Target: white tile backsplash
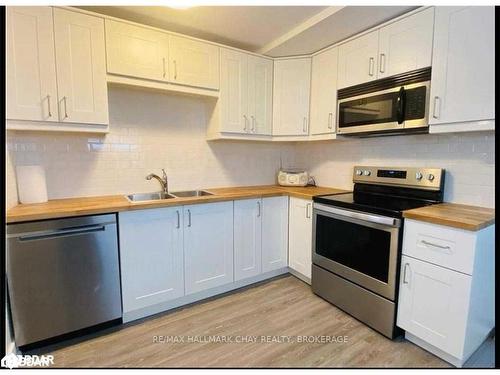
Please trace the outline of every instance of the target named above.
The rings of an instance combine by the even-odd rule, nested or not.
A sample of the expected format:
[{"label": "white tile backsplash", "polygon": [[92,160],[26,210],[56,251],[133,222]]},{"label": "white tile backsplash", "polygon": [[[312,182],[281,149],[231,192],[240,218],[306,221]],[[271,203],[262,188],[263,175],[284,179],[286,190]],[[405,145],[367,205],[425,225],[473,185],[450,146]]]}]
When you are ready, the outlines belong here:
[{"label": "white tile backsplash", "polygon": [[6,164],[7,190],[7,208],[16,205],[17,199],[14,166],[19,165],[42,164],[46,170],[49,199],[154,191],[159,189],[158,182],[145,180],[145,176],[151,172],[159,174],[162,168],[167,169],[171,191],[176,190],[241,185],[273,184],[282,157],[284,166],[306,167],[316,178],[317,184],[348,189],[352,188],[352,167],[357,164],[393,166],[433,166],[447,169],[445,199],[452,202],[494,207],[494,132],[441,135],[417,135],[302,143],[277,143],[234,141],[206,141],[206,100],[194,97],[170,95],[132,89],[112,87],[109,91],[110,133],[105,135],[8,131]]}]

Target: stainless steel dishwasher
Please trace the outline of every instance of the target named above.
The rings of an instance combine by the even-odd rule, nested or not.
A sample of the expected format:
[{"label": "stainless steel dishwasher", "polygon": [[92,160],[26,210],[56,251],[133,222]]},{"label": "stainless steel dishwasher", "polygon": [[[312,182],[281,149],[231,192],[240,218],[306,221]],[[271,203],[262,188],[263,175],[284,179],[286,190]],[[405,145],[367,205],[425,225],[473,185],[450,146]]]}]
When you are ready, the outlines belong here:
[{"label": "stainless steel dishwasher", "polygon": [[120,318],[122,316],[116,214],[99,215],[7,225],[7,277],[16,346],[22,346]]}]

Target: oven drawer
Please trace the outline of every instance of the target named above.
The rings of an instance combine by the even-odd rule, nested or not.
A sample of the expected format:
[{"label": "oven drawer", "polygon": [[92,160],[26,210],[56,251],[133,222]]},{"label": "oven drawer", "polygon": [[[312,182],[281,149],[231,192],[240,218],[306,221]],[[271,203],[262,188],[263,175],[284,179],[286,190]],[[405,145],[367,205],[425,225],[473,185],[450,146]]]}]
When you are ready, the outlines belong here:
[{"label": "oven drawer", "polygon": [[421,260],[464,273],[471,275],[474,262],[475,243],[476,237],[475,233],[459,229],[451,228],[444,226],[416,221],[406,218],[404,228],[403,247],[402,254]]}]

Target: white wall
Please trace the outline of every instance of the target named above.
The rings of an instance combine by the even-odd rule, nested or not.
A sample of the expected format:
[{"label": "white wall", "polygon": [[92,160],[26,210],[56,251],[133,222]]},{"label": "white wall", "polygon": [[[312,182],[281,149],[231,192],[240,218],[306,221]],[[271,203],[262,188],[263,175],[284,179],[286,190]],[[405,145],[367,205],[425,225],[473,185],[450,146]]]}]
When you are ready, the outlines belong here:
[{"label": "white wall", "polygon": [[156,191],[160,188],[156,181],[146,181],[145,176],[150,172],[159,173],[162,167],[167,169],[171,191],[175,190],[243,185],[273,184],[281,156],[284,166],[306,167],[314,176],[319,185],[352,189],[352,167],[357,164],[388,166],[430,166],[446,168],[445,200],[458,203],[494,207],[494,132],[486,132],[439,135],[418,135],[285,144],[260,142],[206,141],[206,104],[205,99],[114,87],[109,90],[110,130],[108,135],[99,135],[8,131],[7,136],[7,208],[17,203],[14,167],[18,165],[42,164],[46,170],[49,199],[83,196],[118,194],[136,192]]},{"label": "white wall", "polygon": [[315,176],[318,185],[332,186],[347,189],[352,189],[353,165],[393,166],[418,166],[442,168],[446,169],[445,186],[445,201],[489,207],[494,207],[495,185],[495,136],[493,132],[475,132],[469,133],[433,135],[427,134],[342,140],[338,140],[333,143],[323,142],[301,144],[296,147],[296,158],[298,166],[307,168],[311,174]]},{"label": "white wall", "polygon": [[[109,88],[110,134],[104,135],[8,131],[7,136],[8,158],[13,166],[39,164],[45,166],[49,199],[84,196],[119,194],[138,192],[157,191],[161,188],[156,180],[146,181],[145,176],[151,172],[161,174],[161,168],[165,168],[168,174],[171,191],[188,189],[243,185],[274,184],[281,155],[285,166],[293,156],[293,145],[279,145],[261,142],[216,141],[206,142],[206,99],[121,88]],[[17,204],[13,168],[7,167],[8,190],[7,207]]]}]

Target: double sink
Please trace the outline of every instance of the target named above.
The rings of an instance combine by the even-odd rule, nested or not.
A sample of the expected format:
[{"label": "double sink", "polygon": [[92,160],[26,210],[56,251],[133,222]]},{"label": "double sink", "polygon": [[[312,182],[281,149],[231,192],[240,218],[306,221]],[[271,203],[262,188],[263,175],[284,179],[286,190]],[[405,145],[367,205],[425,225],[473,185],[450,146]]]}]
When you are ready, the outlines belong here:
[{"label": "double sink", "polygon": [[214,194],[204,190],[191,190],[189,191],[183,191],[168,193],[161,192],[147,193],[139,193],[127,195],[126,197],[129,201],[134,202],[142,201],[159,200],[188,197],[197,197],[214,195]]}]

